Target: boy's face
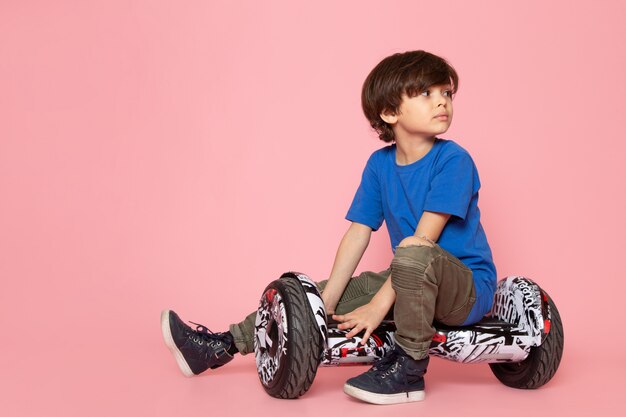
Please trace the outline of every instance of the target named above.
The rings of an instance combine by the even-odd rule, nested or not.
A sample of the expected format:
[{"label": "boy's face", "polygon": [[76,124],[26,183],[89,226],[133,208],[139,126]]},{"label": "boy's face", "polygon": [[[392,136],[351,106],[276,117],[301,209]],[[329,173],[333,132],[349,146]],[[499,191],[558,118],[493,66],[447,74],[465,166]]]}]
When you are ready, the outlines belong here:
[{"label": "boy's face", "polygon": [[[430,87],[425,91],[413,97],[409,97],[405,94],[403,94],[398,113],[393,115],[381,115],[386,122],[391,124],[397,139],[395,140],[412,137],[417,137],[430,138],[447,131],[451,123],[453,115],[452,96],[451,86],[447,84],[445,85],[435,85]],[[390,119],[388,121],[385,116]]]}]

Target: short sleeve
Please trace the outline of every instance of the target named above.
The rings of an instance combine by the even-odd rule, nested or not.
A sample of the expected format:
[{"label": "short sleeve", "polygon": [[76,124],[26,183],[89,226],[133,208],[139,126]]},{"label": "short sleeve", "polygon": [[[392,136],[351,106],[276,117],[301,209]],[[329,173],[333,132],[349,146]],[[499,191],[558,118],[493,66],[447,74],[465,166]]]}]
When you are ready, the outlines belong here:
[{"label": "short sleeve", "polygon": [[475,167],[471,157],[466,153],[457,153],[448,158],[441,164],[441,168],[435,174],[431,182],[430,187],[425,200],[424,210],[428,211],[446,213],[460,218],[464,220],[474,193],[474,186],[478,190],[479,184]]},{"label": "short sleeve", "polygon": [[362,175],[361,182],[346,216],[347,220],[368,226],[375,231],[379,229],[384,219],[381,194],[381,188],[375,162],[375,154],[373,154],[368,161]]}]

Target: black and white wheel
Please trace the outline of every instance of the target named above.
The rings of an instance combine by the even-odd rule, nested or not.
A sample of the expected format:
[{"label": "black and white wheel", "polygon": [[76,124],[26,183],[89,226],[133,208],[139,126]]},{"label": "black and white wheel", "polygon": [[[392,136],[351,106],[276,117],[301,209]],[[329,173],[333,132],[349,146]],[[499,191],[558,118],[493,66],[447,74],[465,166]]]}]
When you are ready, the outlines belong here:
[{"label": "black and white wheel", "polygon": [[544,385],[553,377],[557,370],[561,360],[564,344],[564,336],[562,322],[558,311],[552,299],[548,296],[548,305],[550,310],[551,324],[549,331],[541,345],[532,347],[529,354],[526,359],[520,362],[508,363],[491,363],[490,366],[493,373],[502,383],[510,387],[522,389],[535,389]]},{"label": "black and white wheel", "polygon": [[255,329],[255,354],[258,373],[262,384],[267,393],[274,397],[286,399],[297,398],[307,392],[315,377],[324,346],[324,342],[304,290],[297,278],[291,277],[283,277],[269,284],[264,291],[257,313]]}]

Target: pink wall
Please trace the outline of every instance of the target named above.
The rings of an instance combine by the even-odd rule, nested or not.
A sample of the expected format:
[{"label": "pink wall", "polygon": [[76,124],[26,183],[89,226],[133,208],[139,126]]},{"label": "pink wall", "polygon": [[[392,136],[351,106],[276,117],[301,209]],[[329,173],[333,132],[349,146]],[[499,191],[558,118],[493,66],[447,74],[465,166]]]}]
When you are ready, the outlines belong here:
[{"label": "pink wall", "polygon": [[[605,410],[606,416],[622,408],[614,383],[626,369],[621,357],[626,337],[616,329],[624,320],[623,304],[626,219],[626,153],[624,121],[626,98],[625,1],[489,1],[430,3],[411,1],[308,2],[128,1],[0,2],[0,299],[1,347],[1,415],[177,415],[209,398],[237,401],[233,413],[270,405],[293,413],[333,401],[345,412],[377,413],[341,394],[341,383],[359,370],[324,371],[305,400],[288,403],[273,401],[260,390],[250,356],[238,359],[229,371],[190,381],[181,378],[159,336],[158,312],[167,306],[218,331],[255,307],[263,287],[285,270],[296,269],[322,280],[330,271],[336,247],[348,223],[343,219],[368,155],[383,144],[370,132],[360,109],[360,87],[369,70],[383,57],[396,52],[423,48],[448,58],[461,75],[460,90],[455,102],[455,121],[447,135],[472,152],[482,178],[480,209],[500,275],[525,274],[536,279],[553,295],[564,319],[567,340],[563,366],[551,384],[535,393],[513,391],[498,384],[485,368],[435,363],[427,403],[403,410],[437,410],[452,394],[466,402],[468,415],[481,411],[483,395],[500,398],[493,406],[506,410],[512,402],[536,401],[540,412]],[[360,269],[384,269],[391,256],[385,231],[376,234]],[[243,390],[251,400],[237,402]]]}]

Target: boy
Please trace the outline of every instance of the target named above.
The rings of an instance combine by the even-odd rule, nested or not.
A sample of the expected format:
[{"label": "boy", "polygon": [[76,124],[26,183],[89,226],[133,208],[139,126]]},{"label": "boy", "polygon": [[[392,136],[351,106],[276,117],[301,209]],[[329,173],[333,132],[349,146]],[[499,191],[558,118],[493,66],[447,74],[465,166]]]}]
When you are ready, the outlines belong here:
[{"label": "boy", "polygon": [[[362,105],[366,117],[381,139],[392,144],[373,153],[365,166],[361,182],[346,217],[351,223],[339,246],[329,279],[319,284],[327,311],[351,337],[364,330],[364,342],[393,306],[393,316],[397,328],[395,349],[379,361],[368,371],[347,381],[343,390],[349,395],[370,403],[385,404],[418,401],[424,399],[424,377],[428,364],[428,350],[434,333],[433,320],[449,325],[467,325],[478,321],[490,310],[496,285],[496,270],[480,219],[477,203],[480,183],[476,168],[469,154],[455,142],[436,137],[449,129],[453,115],[452,98],[458,87],[458,74],[444,59],[424,51],[411,51],[386,57],[371,72],[363,84]],[[242,355],[253,351],[254,313],[224,333],[212,333],[199,324],[195,331],[184,324],[173,311],[162,312],[162,327],[166,343],[175,356],[182,371],[189,376],[225,365],[238,350]],[[367,272],[350,279],[368,245],[372,231],[379,229],[384,220],[387,225],[394,255],[389,269],[380,273]]]}]

